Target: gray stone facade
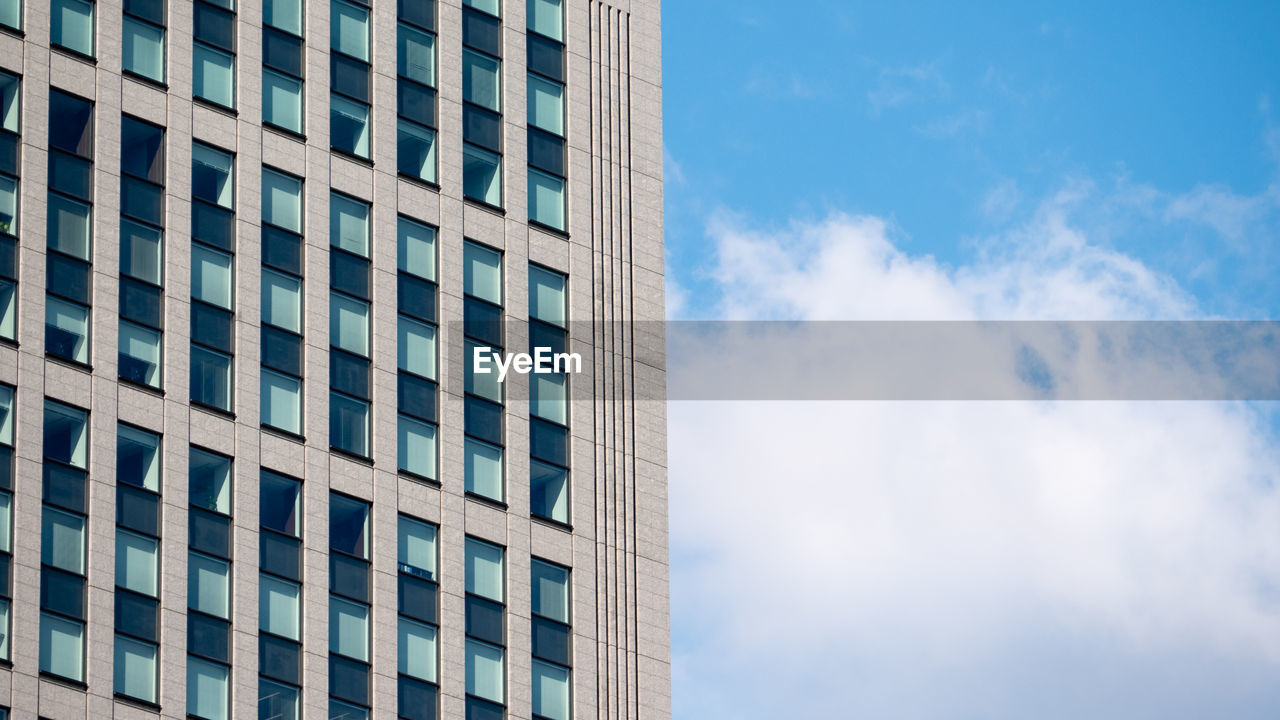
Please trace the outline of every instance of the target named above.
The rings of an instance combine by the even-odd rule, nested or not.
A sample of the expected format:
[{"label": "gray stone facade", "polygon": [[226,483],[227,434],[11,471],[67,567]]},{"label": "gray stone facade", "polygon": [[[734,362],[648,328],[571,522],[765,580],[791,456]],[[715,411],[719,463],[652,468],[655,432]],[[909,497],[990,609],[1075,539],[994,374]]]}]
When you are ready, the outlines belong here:
[{"label": "gray stone facade", "polygon": [[[507,717],[531,718],[530,556],[572,567],[573,717],[664,720],[670,713],[665,407],[659,402],[631,402],[640,387],[662,386],[662,358],[616,325],[600,324],[587,362],[592,394],[578,393],[571,406],[571,531],[529,517],[529,406],[516,400],[505,405],[507,510],[464,496],[462,375],[440,372],[439,488],[397,474],[396,219],[400,211],[438,227],[440,348],[450,346],[462,315],[462,257],[464,236],[505,252],[505,316],[516,322],[528,317],[525,268],[530,260],[568,274],[571,320],[654,321],[664,318],[660,3],[656,0],[566,0],[568,183],[568,237],[543,231],[526,223],[525,0],[503,2],[504,214],[462,199],[461,0],[438,0],[439,190],[396,175],[396,1],[373,0],[372,164],[329,152],[329,2],[306,2],[305,142],[261,126],[262,1],[237,0],[236,114],[191,101],[192,11],[188,0],[167,0],[167,90],[121,75],[122,0],[99,0],[96,6],[96,65],[49,47],[49,0],[23,0],[23,35],[0,31],[0,69],[22,77],[21,175],[17,344],[0,344],[0,381],[16,387],[11,667],[0,667],[0,701],[17,719],[186,718],[188,443],[234,456],[231,714],[234,719],[258,717],[258,481],[260,465],[290,471],[303,479],[302,718],[328,718],[328,501],[331,488],[372,502],[372,717],[396,716],[397,512],[405,512],[440,525],[440,718],[464,718],[464,536],[476,536],[507,548]],[[88,580],[85,688],[41,677],[37,662],[40,623],[42,408],[46,397],[90,410]],[[118,419],[162,434],[161,648],[158,711],[113,697],[116,428]],[[46,358],[44,350],[48,102],[50,85],[95,101],[91,371]],[[122,111],[166,127],[166,182],[164,395],[117,382],[117,314],[119,278],[120,117]],[[191,148],[194,139],[236,152],[236,203],[234,419],[189,404]],[[304,443],[259,429],[260,168],[264,163],[305,178],[304,314],[305,330]],[[332,189],[372,202],[373,350],[372,464],[360,463],[329,451],[329,194]]]}]

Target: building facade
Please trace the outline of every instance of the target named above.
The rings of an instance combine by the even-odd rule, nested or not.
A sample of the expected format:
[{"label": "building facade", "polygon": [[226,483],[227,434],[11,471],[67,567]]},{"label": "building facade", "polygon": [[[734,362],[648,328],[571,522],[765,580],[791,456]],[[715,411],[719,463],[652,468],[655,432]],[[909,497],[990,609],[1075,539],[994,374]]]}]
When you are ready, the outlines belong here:
[{"label": "building facade", "polygon": [[[0,718],[245,718],[658,719],[670,717],[664,371],[659,334],[636,329],[663,318],[660,9],[653,0],[0,0]],[[571,348],[583,358],[582,372],[509,375],[504,383],[472,370],[471,354],[535,347]]]}]

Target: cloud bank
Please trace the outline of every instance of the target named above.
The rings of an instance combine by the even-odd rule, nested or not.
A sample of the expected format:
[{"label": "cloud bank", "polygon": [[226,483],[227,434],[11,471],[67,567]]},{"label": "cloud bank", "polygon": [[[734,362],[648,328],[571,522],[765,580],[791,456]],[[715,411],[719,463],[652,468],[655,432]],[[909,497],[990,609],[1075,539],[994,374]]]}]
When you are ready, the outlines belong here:
[{"label": "cloud bank", "polygon": [[[714,718],[1275,718],[1280,712],[1280,502],[1274,487],[1280,464],[1265,407],[1218,403],[673,403],[669,410],[676,718]],[[1093,244],[1071,224],[1063,196],[1050,201],[1022,228],[984,243],[978,262],[951,268],[904,250],[910,242],[881,218],[838,215],[769,232],[730,217],[711,224],[721,304],[704,315],[737,319],[1168,319],[1197,317],[1195,302],[1178,285],[1131,257]]]}]

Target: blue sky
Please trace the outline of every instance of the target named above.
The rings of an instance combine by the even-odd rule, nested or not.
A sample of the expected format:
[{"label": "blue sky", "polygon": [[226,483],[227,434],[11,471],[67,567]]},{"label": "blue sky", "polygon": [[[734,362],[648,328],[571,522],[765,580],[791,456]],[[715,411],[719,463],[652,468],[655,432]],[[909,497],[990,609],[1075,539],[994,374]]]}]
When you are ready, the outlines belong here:
[{"label": "blue sky", "polygon": [[1270,279],[1280,264],[1274,244],[1250,232],[1278,227],[1274,208],[1251,215],[1244,237],[1224,242],[1204,221],[1154,222],[1136,196],[1218,190],[1221,203],[1258,197],[1276,182],[1280,145],[1280,6],[1275,3],[1101,2],[1074,3],[810,2],[791,3],[698,1],[664,3],[665,145],[668,153],[667,246],[672,277],[698,297],[709,245],[704,234],[708,216],[716,212],[744,212],[752,223],[766,225],[838,211],[878,215],[893,222],[906,249],[956,264],[972,256],[972,239],[994,232],[1042,198],[1071,184],[1092,188],[1085,222],[1108,229],[1104,241],[1181,280],[1214,313],[1239,317],[1273,316],[1280,297]]},{"label": "blue sky", "polygon": [[[979,3],[667,0],[663,7],[668,315],[684,318],[913,319],[1019,319],[1280,318],[1280,3]],[[1221,403],[672,403],[669,410],[674,704],[676,719],[797,717],[956,718],[1267,718],[1280,717],[1280,463],[1275,408]]]}]

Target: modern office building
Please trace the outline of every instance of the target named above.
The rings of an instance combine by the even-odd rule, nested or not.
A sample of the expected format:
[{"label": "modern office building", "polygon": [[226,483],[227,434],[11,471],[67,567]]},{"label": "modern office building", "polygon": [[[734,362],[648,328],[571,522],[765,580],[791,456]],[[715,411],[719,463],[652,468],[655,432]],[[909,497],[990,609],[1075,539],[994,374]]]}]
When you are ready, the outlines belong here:
[{"label": "modern office building", "polygon": [[[0,0],[0,718],[143,718],[659,720],[670,716],[663,362],[643,323],[663,319],[661,80],[658,0]],[[582,373],[511,374],[503,384],[469,369],[473,348],[566,347],[582,354]]]}]

